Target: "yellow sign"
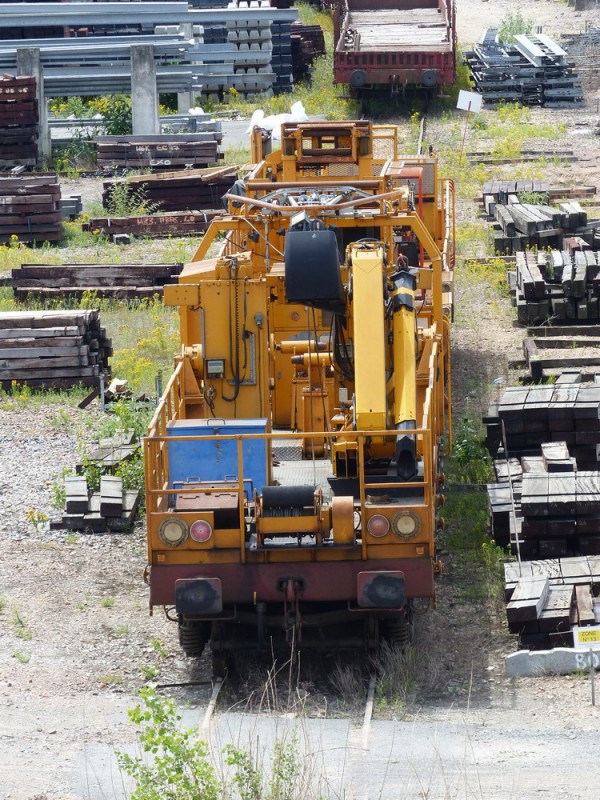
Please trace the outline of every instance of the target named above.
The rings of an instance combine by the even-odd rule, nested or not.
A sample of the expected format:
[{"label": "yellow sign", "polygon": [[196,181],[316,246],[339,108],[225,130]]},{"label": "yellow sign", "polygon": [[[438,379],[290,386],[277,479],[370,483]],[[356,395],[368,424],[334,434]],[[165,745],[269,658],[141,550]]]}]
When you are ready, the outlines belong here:
[{"label": "yellow sign", "polygon": [[600,626],[591,626],[587,627],[573,627],[574,644],[575,648],[589,647],[596,645],[600,645]]}]

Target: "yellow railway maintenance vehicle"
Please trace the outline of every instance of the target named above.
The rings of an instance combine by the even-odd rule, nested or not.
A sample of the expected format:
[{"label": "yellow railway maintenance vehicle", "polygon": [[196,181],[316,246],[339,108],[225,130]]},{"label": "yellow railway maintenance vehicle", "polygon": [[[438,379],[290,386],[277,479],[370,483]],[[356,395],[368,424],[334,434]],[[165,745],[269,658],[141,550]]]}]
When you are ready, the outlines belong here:
[{"label": "yellow railway maintenance vehicle", "polygon": [[376,648],[382,636],[400,643],[408,637],[414,600],[435,598],[434,575],[439,568],[435,543],[442,484],[439,459],[449,438],[450,376],[449,329],[453,259],[453,183],[439,178],[434,157],[399,157],[396,128],[363,121],[284,123],[279,151],[270,153],[270,142],[258,128],[252,135],[253,166],[226,196],[228,212],[213,221],[191,263],[186,265],[176,285],[165,287],[165,304],[180,308],[181,351],[145,442],[150,608],[161,605],[178,624],[180,642],[187,655],[199,655],[210,641],[215,673],[222,673],[232,652],[247,648],[271,648],[283,640],[295,648]]}]

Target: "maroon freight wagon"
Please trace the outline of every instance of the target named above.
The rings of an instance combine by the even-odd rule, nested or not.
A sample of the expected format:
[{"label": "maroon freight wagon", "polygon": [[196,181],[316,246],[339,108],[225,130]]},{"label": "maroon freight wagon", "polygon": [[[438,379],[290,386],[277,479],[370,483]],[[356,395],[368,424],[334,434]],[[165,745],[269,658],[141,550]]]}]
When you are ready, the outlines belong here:
[{"label": "maroon freight wagon", "polygon": [[352,89],[362,91],[386,89],[392,93],[402,93],[409,89],[437,90],[454,82],[456,63],[455,9],[453,0],[340,0],[334,6],[334,30],[336,45],[334,56],[334,83],[349,84]]}]

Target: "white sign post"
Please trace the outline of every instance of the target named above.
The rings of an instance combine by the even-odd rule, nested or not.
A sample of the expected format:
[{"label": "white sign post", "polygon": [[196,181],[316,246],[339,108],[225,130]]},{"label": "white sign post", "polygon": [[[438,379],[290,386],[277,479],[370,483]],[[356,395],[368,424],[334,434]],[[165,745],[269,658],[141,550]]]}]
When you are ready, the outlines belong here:
[{"label": "white sign post", "polygon": [[595,668],[599,665],[598,650],[600,647],[600,625],[578,627],[580,626],[573,626],[573,638],[575,650],[586,650],[589,654],[589,663],[591,686],[591,691],[592,705],[596,706],[595,689]]},{"label": "white sign post", "polygon": [[460,90],[457,102],[457,109],[462,110],[466,110],[467,112],[459,160],[459,164],[462,159],[470,113],[477,113],[481,110],[482,104],[482,96],[478,93]]}]

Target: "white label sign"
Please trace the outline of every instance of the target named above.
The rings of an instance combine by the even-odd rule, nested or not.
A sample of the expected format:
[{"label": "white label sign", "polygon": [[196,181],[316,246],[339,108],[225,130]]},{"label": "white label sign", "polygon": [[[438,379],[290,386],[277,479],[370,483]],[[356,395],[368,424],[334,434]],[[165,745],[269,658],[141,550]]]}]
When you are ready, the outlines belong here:
[{"label": "white label sign", "polygon": [[457,102],[457,109],[460,109],[476,113],[480,111],[482,106],[482,96],[478,93],[460,90]]}]

